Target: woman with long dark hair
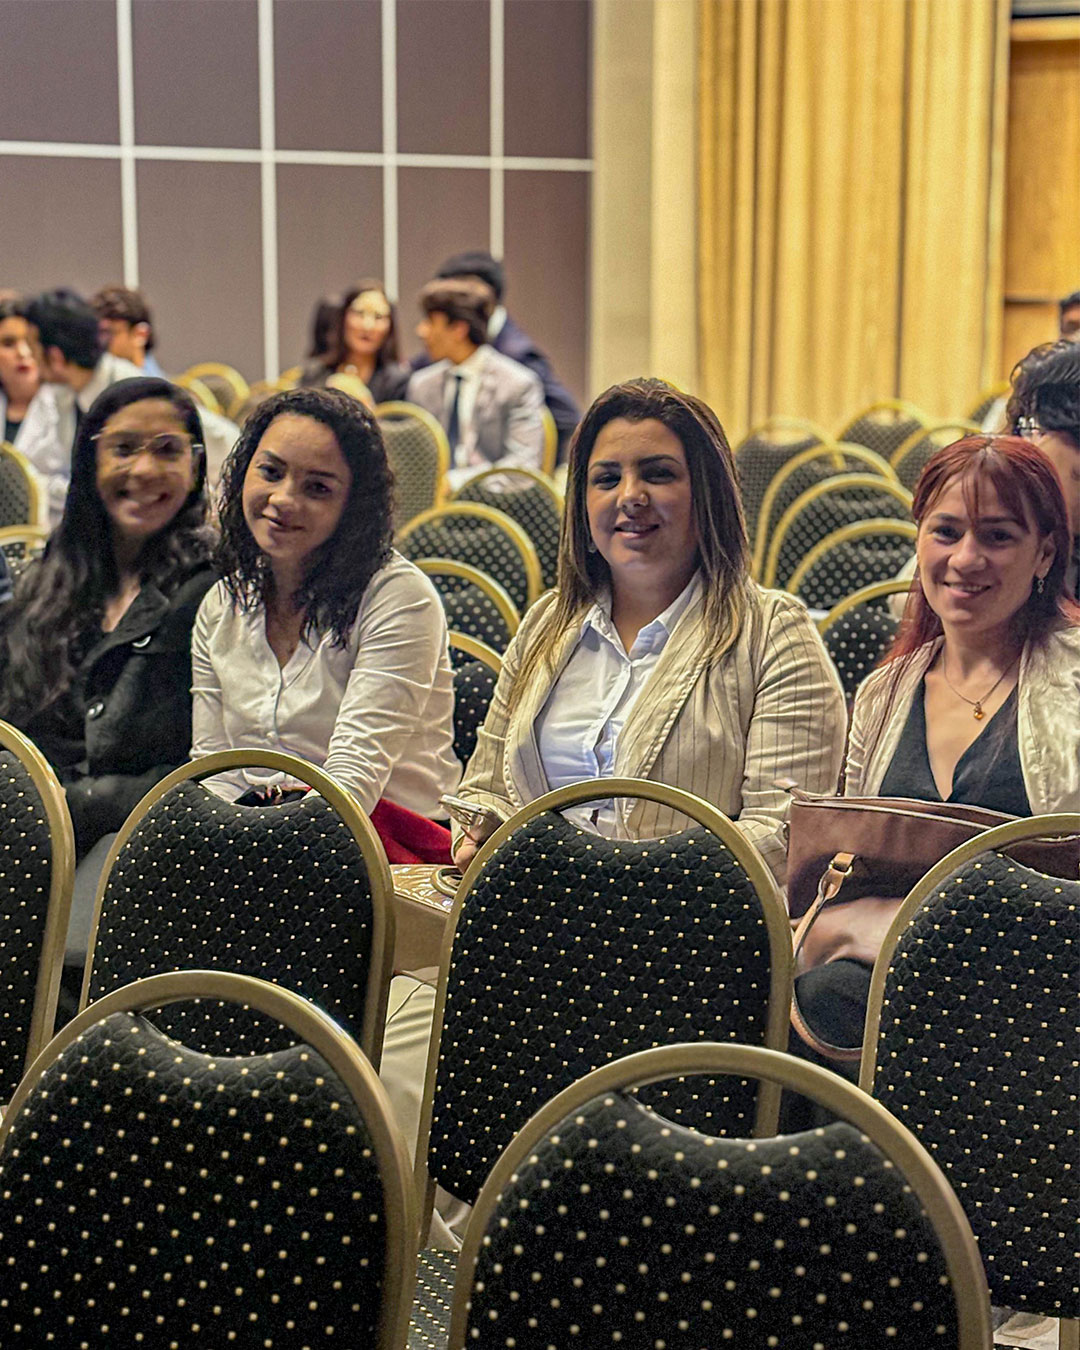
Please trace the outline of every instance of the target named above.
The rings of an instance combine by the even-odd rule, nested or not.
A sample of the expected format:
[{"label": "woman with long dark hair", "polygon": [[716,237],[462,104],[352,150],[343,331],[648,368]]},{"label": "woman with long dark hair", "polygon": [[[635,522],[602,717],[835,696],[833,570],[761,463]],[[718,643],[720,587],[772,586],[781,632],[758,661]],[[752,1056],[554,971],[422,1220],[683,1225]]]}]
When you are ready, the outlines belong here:
[{"label": "woman with long dark hair", "polygon": [[[845,719],[839,682],[807,611],[794,597],[757,587],[749,578],[746,534],[730,448],[715,414],[699,400],[657,379],[618,384],[596,398],[572,439],[557,588],[531,608],[507,653],[494,698],[459,794],[504,816],[553,788],[596,776],[644,776],[695,792],[733,818],[782,881],[788,796],[774,781],[792,777],[810,791],[832,791],[842,758]],[[680,818],[658,804],[638,802],[579,812],[579,824],[616,837],[648,838],[681,826]],[[463,837],[454,856],[463,867],[477,849],[477,838]]]},{"label": "woman with long dark hair", "polygon": [[354,376],[366,385],[376,404],[402,398],[411,370],[399,360],[394,306],[387,296],[382,282],[371,277],[358,282],[346,292],[337,310],[334,321],[326,325],[325,350],[315,355],[305,368],[300,380],[301,387],[323,387],[334,373]]}]

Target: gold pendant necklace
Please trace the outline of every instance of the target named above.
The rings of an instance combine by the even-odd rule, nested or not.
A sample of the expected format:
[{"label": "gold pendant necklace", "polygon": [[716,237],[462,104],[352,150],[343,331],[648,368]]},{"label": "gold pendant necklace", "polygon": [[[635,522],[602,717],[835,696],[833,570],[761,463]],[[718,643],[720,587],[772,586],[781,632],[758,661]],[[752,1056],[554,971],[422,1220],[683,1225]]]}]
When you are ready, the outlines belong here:
[{"label": "gold pendant necklace", "polygon": [[975,720],[980,721],[985,717],[984,705],[1017,663],[1019,657],[1015,658],[1001,674],[989,691],[980,698],[975,700],[971,700],[957,690],[950,680],[947,673],[945,654],[943,650],[941,664],[943,678],[951,691],[959,698],[973,708],[973,716]]}]

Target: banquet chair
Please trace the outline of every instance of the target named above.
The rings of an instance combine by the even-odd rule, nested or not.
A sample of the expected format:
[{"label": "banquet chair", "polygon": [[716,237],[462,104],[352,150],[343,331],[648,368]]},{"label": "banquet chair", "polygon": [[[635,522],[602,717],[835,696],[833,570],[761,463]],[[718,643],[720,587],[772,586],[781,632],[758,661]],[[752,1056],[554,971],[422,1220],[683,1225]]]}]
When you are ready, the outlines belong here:
[{"label": "banquet chair", "polygon": [[[700,1043],[663,1046],[628,1056],[587,1074],[540,1108],[503,1152],[479,1196],[458,1262],[449,1350],[610,1344],[683,1350],[735,1346],[742,1350],[814,1350],[843,1345],[869,1350],[897,1345],[948,1350],[990,1350],[992,1336],[986,1284],[969,1224],[945,1178],[918,1142],[880,1106],[830,1071],[775,1051],[751,1046]],[[716,1138],[674,1122],[643,1104],[641,1089],[660,1080],[708,1074],[756,1078],[812,1097],[839,1119],[822,1128],[768,1139]]]},{"label": "banquet chair", "polygon": [[8,525],[0,528],[0,549],[13,575],[17,574],[29,561],[42,555],[50,533],[46,527],[39,525]]},{"label": "banquet chair", "polygon": [[225,415],[232,418],[235,411],[244,403],[250,392],[250,385],[240,372],[230,365],[218,362],[203,362],[190,367],[184,372],[184,376],[200,380],[213,394]]},{"label": "banquet chair", "polygon": [[523,529],[504,512],[473,503],[452,503],[422,512],[398,532],[394,546],[409,559],[432,558],[448,559],[470,565],[486,573],[504,589],[521,615],[540,594],[542,583],[540,564],[535,549]]},{"label": "banquet chair", "polygon": [[449,628],[478,640],[500,653],[504,652],[520,623],[518,612],[505,589],[485,573],[467,564],[440,558],[416,558],[415,565],[431,579],[440,595],[447,618]]},{"label": "banquet chair", "polygon": [[[472,1204],[501,1151],[538,1106],[583,1074],[620,1055],[675,1040],[726,1040],[784,1047],[792,976],[791,930],[773,878],[756,849],[727,817],[693,795],[657,782],[611,777],[583,782],[542,796],[511,818],[478,851],[457,891],[445,938],[421,1119],[416,1176],[426,1204],[421,1231],[427,1232],[436,1182],[457,1199]],[[780,1089],[727,1078],[702,1085],[669,1085],[646,1096],[673,1118],[715,1132],[766,1135],[775,1132]],[[564,811],[608,798],[655,807],[660,839],[609,839],[577,826]],[[420,1266],[419,1302],[445,1278],[445,1258],[425,1252]]]},{"label": "banquet chair", "polygon": [[53,1033],[75,869],[74,833],[63,790],[51,766],[34,744],[13,726],[0,721],[0,1045],[0,1107],[9,1099],[24,1069],[46,1045]]},{"label": "banquet chair", "polygon": [[[1077,1150],[1080,1133],[1076,1004],[1080,988],[1079,915],[1080,813],[1024,818],[985,832],[951,852],[909,893],[890,928],[875,965],[869,993],[860,1085],[913,1132],[945,1174],[969,1217],[978,1244],[994,1304],[1064,1320],[1062,1346],[1080,1344],[1080,1275],[1075,1238],[1080,1215]],[[1065,865],[1072,879],[1046,875],[1006,856],[1024,842],[1057,837],[1072,843]]]},{"label": "banquet chair", "polygon": [[375,415],[382,432],[389,462],[395,478],[394,499],[394,526],[400,530],[416,517],[436,506],[443,498],[445,475],[451,465],[451,450],[444,430],[438,420],[424,409],[403,401],[390,401],[375,406]]},{"label": "banquet chair", "polygon": [[784,512],[771,535],[759,580],[766,587],[785,587],[800,562],[814,545],[842,526],[862,520],[883,518],[911,521],[911,494],[897,483],[873,474],[845,473],[824,480],[801,493]]},{"label": "banquet chair", "polygon": [[[121,829],[106,861],[98,891],[80,1008],[135,979],[172,970],[213,968],[254,975],[293,990],[328,1011],[378,1068],[394,946],[393,888],[382,842],[352,796],[323,771],[293,756],[274,751],[238,750],[216,753],[178,768],[146,795]],[[219,1055],[278,1049],[278,1029],[261,1019],[206,1005],[197,1009],[177,1004],[162,1014],[161,1029],[194,1048]],[[204,780],[242,768],[281,773],[314,789],[302,799],[271,806],[240,806],[215,794]]]},{"label": "banquet chair", "polygon": [[553,416],[547,405],[543,404],[540,410],[540,416],[543,429],[543,445],[541,465],[543,474],[549,478],[554,474],[558,457],[558,428]]},{"label": "banquet chair", "polygon": [[556,577],[563,504],[561,496],[548,479],[532,470],[520,468],[501,469],[492,468],[482,471],[466,481],[449,499],[455,502],[475,502],[503,512],[520,525],[535,548],[541,569],[543,586],[548,589],[556,584]]},{"label": "banquet chair", "polygon": [[197,403],[213,413],[224,416],[224,410],[212,387],[198,377],[188,374],[174,377],[172,382],[179,387],[187,391]]},{"label": "banquet chair", "polygon": [[911,584],[910,580],[895,580],[871,585],[854,592],[834,606],[817,624],[826,648],[837,669],[846,697],[851,700],[863,679],[877,666],[896,634],[900,619],[890,606],[890,597],[908,594]]},{"label": "banquet chair", "polygon": [[890,461],[902,484],[912,491],[927,462],[936,451],[966,436],[980,434],[980,427],[973,421],[960,421],[937,422],[919,429],[910,436],[893,452]]},{"label": "banquet chair", "polygon": [[8,442],[0,442],[0,527],[9,526],[44,525],[46,505],[37,476],[24,455]]},{"label": "banquet chair", "polygon": [[485,720],[502,664],[499,654],[483,643],[463,634],[451,631],[449,635],[450,660],[454,670],[454,754],[463,766],[467,764],[475,748],[479,729]]},{"label": "banquet chair", "polygon": [[899,446],[919,429],[928,425],[930,421],[922,411],[909,402],[898,399],[886,399],[873,403],[850,419],[836,434],[836,440],[855,442],[874,450],[887,459]]},{"label": "banquet chair", "polygon": [[[287,990],[239,974],[193,970],[143,980],[115,991],[64,1028],[27,1073],[0,1128],[0,1261],[6,1274],[0,1299],[0,1342],[5,1347],[114,1345],[369,1346],[374,1350],[400,1350],[406,1333],[416,1256],[416,1212],[407,1154],[378,1075],[356,1045],[326,1013]],[[236,1057],[207,1055],[162,1033],[159,1008],[200,999],[231,1007],[241,1017],[253,1009],[282,1029],[282,1048],[272,1053]]]},{"label": "banquet chair", "polygon": [[755,527],[752,565],[754,576],[760,576],[763,570],[768,546],[777,525],[786,510],[803,492],[826,479],[846,473],[878,474],[887,481],[898,482],[896,475],[883,457],[863,446],[829,442],[801,452],[779,468],[763,494]]},{"label": "banquet chair", "polygon": [[754,548],[762,500],[775,474],[797,454],[833,440],[828,433],[811,422],[787,417],[773,417],[751,429],[733,449],[734,464],[751,550]]},{"label": "banquet chair", "polygon": [[914,522],[884,518],[872,518],[844,526],[830,533],[807,552],[789,578],[786,589],[800,598],[812,609],[828,610],[852,593],[874,583],[890,580],[898,574],[914,554],[917,529]]},{"label": "banquet chair", "polygon": [[966,415],[966,420],[975,424],[980,427],[995,405],[999,400],[1007,397],[1011,390],[1011,385],[1007,380],[990,386],[979,395],[974,405]]}]

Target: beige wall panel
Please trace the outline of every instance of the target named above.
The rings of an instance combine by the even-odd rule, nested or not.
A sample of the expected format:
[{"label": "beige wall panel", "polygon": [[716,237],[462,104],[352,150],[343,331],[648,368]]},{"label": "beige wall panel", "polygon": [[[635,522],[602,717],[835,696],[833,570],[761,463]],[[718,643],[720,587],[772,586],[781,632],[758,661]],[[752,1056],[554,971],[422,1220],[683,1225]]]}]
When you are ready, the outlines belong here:
[{"label": "beige wall panel", "polygon": [[[7,140],[42,140],[87,143],[114,143],[118,135],[116,0],[0,0],[0,51],[3,55],[3,75],[0,81],[0,138]],[[5,203],[10,196],[5,182]]]},{"label": "beige wall panel", "polygon": [[381,0],[276,0],[274,5],[276,136],[278,148],[353,151],[379,151],[383,150],[381,58]]},{"label": "beige wall panel", "polygon": [[154,308],[158,359],[166,371],[181,371],[196,361],[216,360],[235,365],[249,380],[263,377],[263,315],[262,304],[260,170],[258,165],[166,162],[145,162],[138,164],[137,185],[142,227],[140,234],[141,282]]},{"label": "beige wall panel", "polygon": [[307,351],[311,317],[317,300],[330,293],[341,293],[362,276],[380,277],[383,263],[382,169],[283,165],[277,170],[279,319],[281,361],[285,369],[298,362]]},{"label": "beige wall panel", "polygon": [[505,188],[506,226],[507,309],[549,357],[559,377],[580,401],[586,401],[585,368],[587,344],[587,254],[583,243],[587,236],[589,208],[588,174],[540,171],[507,171]]},{"label": "beige wall panel", "polygon": [[490,8],[488,0],[398,0],[397,15],[398,148],[401,152],[427,154],[488,154],[490,150],[489,107]]},{"label": "beige wall panel", "polygon": [[1055,301],[1031,303],[1005,302],[1001,365],[998,373],[1001,380],[1008,379],[1014,365],[1035,346],[1056,339],[1058,332],[1058,308]]},{"label": "beige wall panel", "polygon": [[1012,42],[1010,58],[1008,134],[1005,293],[1009,298],[1055,298],[1080,286],[1080,40]]},{"label": "beige wall panel", "polygon": [[0,156],[0,181],[3,185],[3,238],[0,286],[12,287],[28,294],[62,285],[70,286],[86,295],[121,277],[120,169],[117,161],[51,157]]},{"label": "beige wall panel", "polygon": [[256,0],[132,0],[132,28],[134,67],[135,132],[137,144],[246,148],[259,145],[259,110],[257,14]]}]

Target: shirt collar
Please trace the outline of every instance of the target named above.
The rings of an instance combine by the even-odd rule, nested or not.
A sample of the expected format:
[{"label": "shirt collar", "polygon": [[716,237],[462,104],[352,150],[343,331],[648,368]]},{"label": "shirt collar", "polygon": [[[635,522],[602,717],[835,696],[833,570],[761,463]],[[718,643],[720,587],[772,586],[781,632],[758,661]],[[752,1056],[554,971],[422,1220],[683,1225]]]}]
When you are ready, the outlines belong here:
[{"label": "shirt collar", "polygon": [[500,304],[494,308],[488,323],[488,335],[489,341],[495,341],[505,325],[508,317],[506,307]]},{"label": "shirt collar", "polygon": [[450,364],[448,370],[448,377],[460,376],[471,379],[479,376],[486,362],[486,354],[489,349],[487,344],[482,344],[458,365]]},{"label": "shirt collar", "polygon": [[[659,638],[661,647],[665,644],[686,611],[701,592],[702,584],[700,571],[696,571],[687,586],[663,612],[640,630],[635,646],[644,641],[654,643]],[[604,591],[583,618],[581,630],[583,636],[590,626],[600,635],[622,647],[611,619],[611,595],[609,591]]]}]

